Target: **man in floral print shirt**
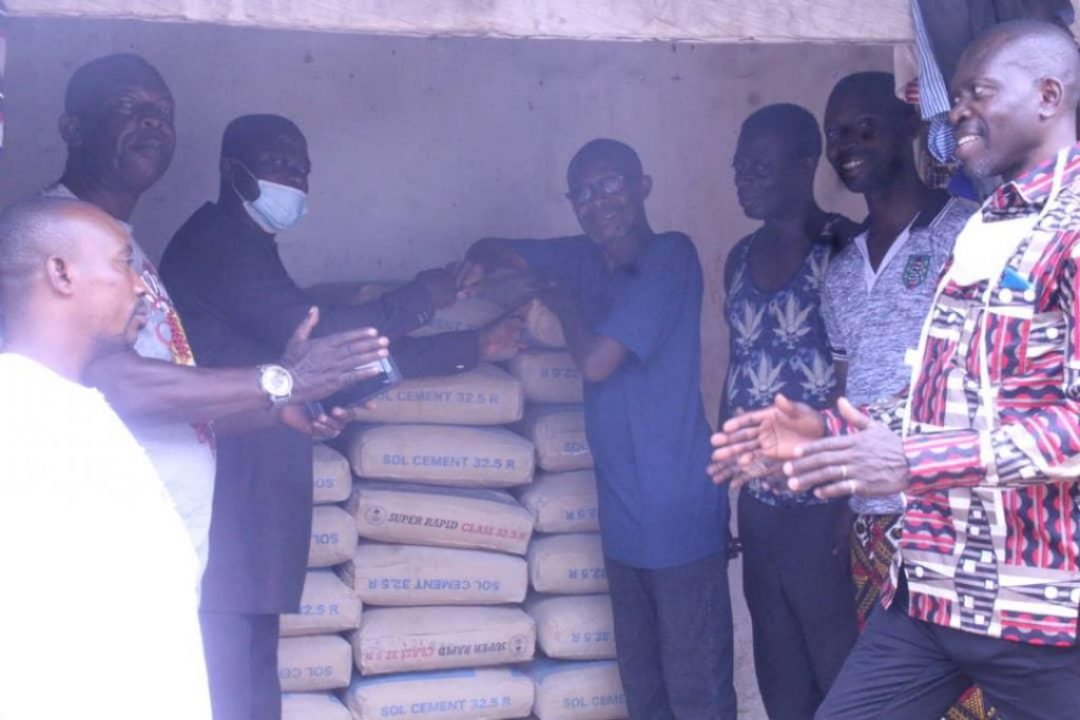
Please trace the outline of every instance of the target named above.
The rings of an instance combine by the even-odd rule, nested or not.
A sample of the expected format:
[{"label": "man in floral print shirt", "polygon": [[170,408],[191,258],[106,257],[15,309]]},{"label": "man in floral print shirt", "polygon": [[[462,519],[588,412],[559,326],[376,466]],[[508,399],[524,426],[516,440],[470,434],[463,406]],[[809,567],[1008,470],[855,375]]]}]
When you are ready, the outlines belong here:
[{"label": "man in floral print shirt", "polygon": [[[816,408],[827,407],[834,399],[837,381],[821,309],[821,292],[829,260],[842,235],[852,235],[853,224],[845,218],[821,211],[813,197],[813,180],[822,149],[820,132],[812,115],[799,106],[786,104],[766,106],[749,117],[742,127],[734,161],[735,181],[741,206],[748,217],[763,221],[763,226],[733,247],[725,267],[726,296],[725,314],[730,330],[729,364],[720,421],[771,404],[776,393],[787,393]],[[855,614],[844,550],[835,547],[837,531],[845,515],[844,504],[786,490],[778,468],[773,477],[750,480],[739,497],[738,525],[743,545],[744,590],[752,619],[756,673],[765,706],[771,718],[808,717],[820,703],[841,666],[856,636]]]},{"label": "man in floral print shirt", "polygon": [[870,407],[866,416],[841,400],[839,413],[822,413],[780,399],[773,408],[733,421],[715,439],[714,470],[736,458],[750,462],[755,454],[791,458],[784,466],[791,488],[824,496],[905,494],[906,505],[899,555],[880,610],[874,615],[818,715],[819,719],[937,717],[966,684],[975,681],[1004,718],[1076,718],[1080,668],[1076,626],[1080,593],[1080,299],[1077,295],[1077,260],[1080,256],[1080,145],[1075,144],[1080,59],[1073,39],[1053,25],[1024,21],[998,25],[966,50],[953,79],[954,106],[950,116],[958,137],[958,156],[971,176],[1005,178],[958,237],[916,352],[910,391]]}]

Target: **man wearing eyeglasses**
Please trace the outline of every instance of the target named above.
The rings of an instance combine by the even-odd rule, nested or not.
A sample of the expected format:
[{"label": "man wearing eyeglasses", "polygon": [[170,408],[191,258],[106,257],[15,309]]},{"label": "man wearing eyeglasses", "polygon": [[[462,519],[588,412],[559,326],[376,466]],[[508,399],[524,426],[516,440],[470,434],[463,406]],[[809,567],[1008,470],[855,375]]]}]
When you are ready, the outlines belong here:
[{"label": "man wearing eyeglasses", "polygon": [[654,233],[643,206],[653,184],[635,151],[624,143],[600,138],[585,145],[572,159],[567,173],[568,197],[584,235],[546,240],[481,240],[470,249],[466,288],[496,269],[509,267],[542,275],[549,284],[542,299],[560,318],[570,352],[585,379],[586,430],[596,462],[602,539],[613,605],[618,660],[631,718],[734,719],[732,620],[726,570],[726,530],[729,514],[726,493],[707,481],[708,429],[699,388],[702,273],[694,244],[679,232]]}]

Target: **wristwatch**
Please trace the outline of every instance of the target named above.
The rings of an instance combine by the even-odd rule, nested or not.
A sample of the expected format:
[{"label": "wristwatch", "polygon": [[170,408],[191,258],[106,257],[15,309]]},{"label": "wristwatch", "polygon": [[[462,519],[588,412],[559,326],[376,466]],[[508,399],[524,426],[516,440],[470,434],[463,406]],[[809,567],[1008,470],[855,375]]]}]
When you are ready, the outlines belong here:
[{"label": "wristwatch", "polygon": [[276,407],[286,403],[291,399],[294,383],[293,377],[287,369],[279,365],[270,364],[258,366],[260,389],[267,394],[272,406]]}]

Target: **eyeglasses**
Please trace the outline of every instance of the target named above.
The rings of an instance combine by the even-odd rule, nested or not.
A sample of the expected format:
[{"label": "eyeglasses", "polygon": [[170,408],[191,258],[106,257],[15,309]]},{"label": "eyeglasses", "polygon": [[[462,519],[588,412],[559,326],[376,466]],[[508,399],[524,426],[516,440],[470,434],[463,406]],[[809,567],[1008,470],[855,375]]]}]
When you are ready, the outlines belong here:
[{"label": "eyeglasses", "polygon": [[571,189],[565,196],[575,205],[583,205],[599,195],[610,196],[620,193],[626,186],[627,180],[625,176],[618,174],[608,174],[594,181]]}]

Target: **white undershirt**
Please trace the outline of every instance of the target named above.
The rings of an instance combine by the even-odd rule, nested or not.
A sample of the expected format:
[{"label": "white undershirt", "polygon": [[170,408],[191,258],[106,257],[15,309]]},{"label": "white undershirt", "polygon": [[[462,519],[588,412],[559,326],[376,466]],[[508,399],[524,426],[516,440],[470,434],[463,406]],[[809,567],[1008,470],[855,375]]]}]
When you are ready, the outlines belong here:
[{"label": "white undershirt", "polygon": [[144,451],[98,392],[80,385],[21,355],[0,352],[0,576],[5,584],[0,596],[0,720],[75,718],[209,720],[210,712],[196,601],[197,561],[183,523]]}]

